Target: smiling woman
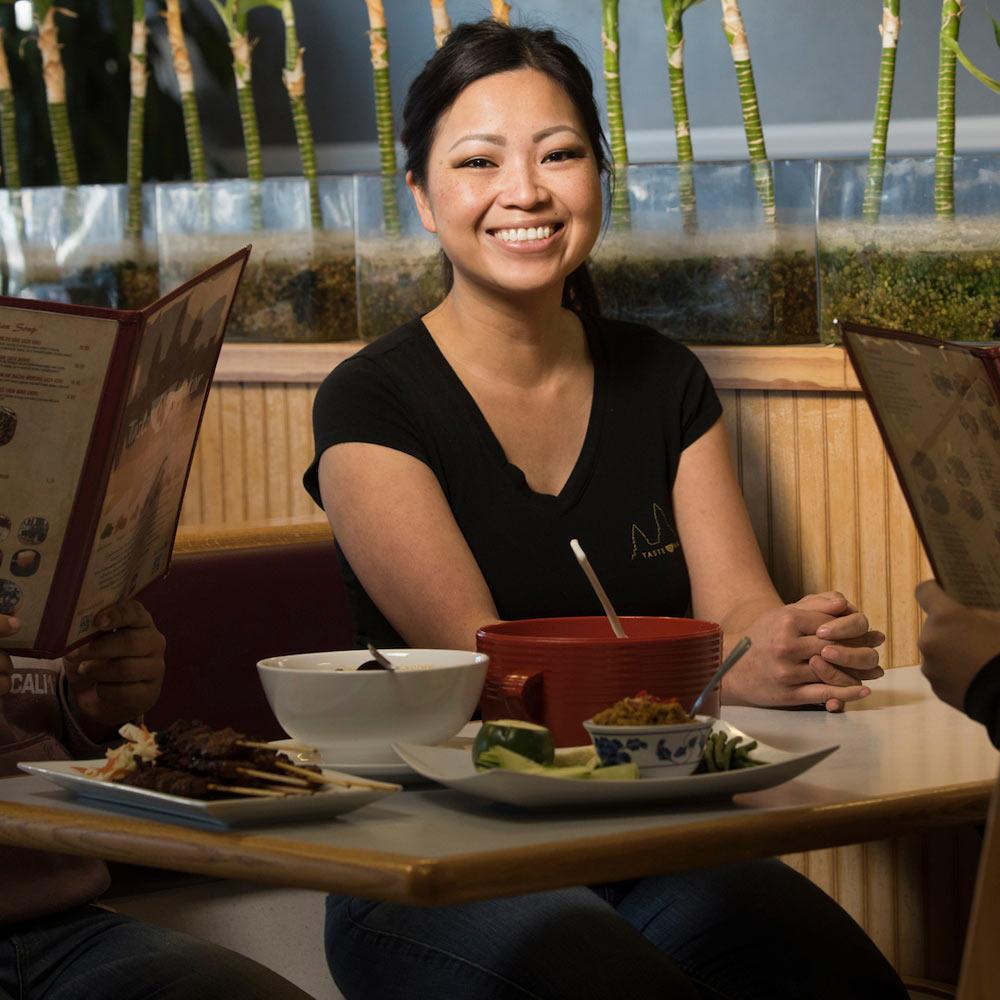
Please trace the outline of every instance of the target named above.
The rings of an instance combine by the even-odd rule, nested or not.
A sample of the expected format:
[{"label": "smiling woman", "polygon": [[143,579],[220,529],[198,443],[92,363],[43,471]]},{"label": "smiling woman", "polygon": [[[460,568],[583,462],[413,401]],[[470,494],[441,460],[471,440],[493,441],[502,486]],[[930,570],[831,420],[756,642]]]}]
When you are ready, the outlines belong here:
[{"label": "smiling woman", "polygon": [[[450,270],[447,295],[436,308],[364,348],[329,375],[313,407],[316,454],[304,482],[333,524],[361,645],[473,648],[477,628],[496,620],[591,615],[600,609],[570,550],[569,539],[580,538],[620,614],[697,617],[722,623],[728,646],[748,634],[753,650],[725,679],[723,700],[774,705],[823,705],[834,711],[870,692],[863,682],[880,675],[875,648],[883,638],[842,594],[819,594],[784,607],[766,574],[730,463],[718,398],[702,366],[688,348],[645,327],[603,319],[585,264],[600,231],[607,160],[589,75],[573,51],[552,33],[488,21],[458,26],[413,83],[403,112],[407,181],[425,227],[437,235]],[[328,961],[346,998],[619,998],[900,998],[906,995],[891,969],[852,920],[811,884],[775,861],[713,871],[421,911],[335,896],[328,903]],[[837,962],[815,962],[816,942],[836,941]]]}]

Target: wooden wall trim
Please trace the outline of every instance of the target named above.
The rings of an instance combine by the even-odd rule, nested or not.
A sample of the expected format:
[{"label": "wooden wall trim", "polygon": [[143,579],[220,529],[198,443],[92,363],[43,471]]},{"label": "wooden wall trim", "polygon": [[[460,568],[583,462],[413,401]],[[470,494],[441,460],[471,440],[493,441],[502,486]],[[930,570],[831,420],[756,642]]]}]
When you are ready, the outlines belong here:
[{"label": "wooden wall trim", "polygon": [[[789,346],[716,346],[694,345],[693,350],[703,361],[717,389],[735,389],[829,391],[858,392],[859,386],[842,347],[814,344]],[[215,375],[215,382],[286,383],[319,383],[332,368],[365,345],[360,340],[337,343],[305,344],[225,344]]]}]

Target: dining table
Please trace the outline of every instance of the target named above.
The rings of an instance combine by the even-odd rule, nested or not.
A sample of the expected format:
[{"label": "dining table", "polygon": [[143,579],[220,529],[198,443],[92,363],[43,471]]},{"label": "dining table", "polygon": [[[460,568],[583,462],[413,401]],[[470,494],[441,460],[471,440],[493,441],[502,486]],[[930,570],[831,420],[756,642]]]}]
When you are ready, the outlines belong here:
[{"label": "dining table", "polygon": [[198,829],[161,819],[116,814],[32,774],[0,780],[0,844],[41,849],[215,877],[334,892],[419,905],[438,905],[663,873],[893,837],[927,828],[983,820],[997,775],[998,757],[983,728],[936,698],[918,667],[896,667],[872,685],[872,695],[840,712],[723,706],[722,718],[762,743],[797,753],[833,746],[839,748],[799,777],[768,789],[717,800],[655,802],[612,807],[523,808],[481,800],[431,784],[416,785],[337,818],[217,830]]}]

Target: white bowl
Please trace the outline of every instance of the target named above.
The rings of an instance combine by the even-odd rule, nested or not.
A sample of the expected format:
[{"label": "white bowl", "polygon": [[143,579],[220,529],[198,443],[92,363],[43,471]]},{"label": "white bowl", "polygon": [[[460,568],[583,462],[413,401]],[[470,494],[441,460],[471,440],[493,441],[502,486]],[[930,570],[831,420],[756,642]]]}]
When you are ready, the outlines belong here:
[{"label": "white bowl", "polygon": [[698,715],[694,722],[669,725],[599,725],[588,719],[582,723],[591,737],[598,756],[604,766],[635,761],[642,777],[664,777],[690,774],[696,769],[702,757],[708,736],[715,721],[712,717]]},{"label": "white bowl", "polygon": [[489,657],[469,651],[414,649],[382,650],[398,669],[391,671],[374,670],[358,672],[355,667],[372,658],[364,649],[288,655],[269,658],[258,662],[258,672],[268,701],[281,726],[293,740],[318,748],[325,762],[340,764],[383,763],[397,760],[390,744],[399,741],[433,745],[456,734],[473,714],[484,682]]}]

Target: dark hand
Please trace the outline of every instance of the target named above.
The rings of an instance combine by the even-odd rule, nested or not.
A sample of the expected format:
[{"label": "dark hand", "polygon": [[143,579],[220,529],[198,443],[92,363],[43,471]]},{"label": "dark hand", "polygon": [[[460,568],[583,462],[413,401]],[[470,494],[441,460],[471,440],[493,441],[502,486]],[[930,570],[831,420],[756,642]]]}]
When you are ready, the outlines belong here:
[{"label": "dark hand", "polygon": [[66,655],[63,662],[75,710],[88,735],[98,740],[108,738],[108,732],[142,714],[155,704],[163,682],[165,639],[155,627],[150,615],[139,602],[131,600],[107,609],[98,615],[97,624],[103,633]]},{"label": "dark hand", "polygon": [[925,581],[916,588],[916,598],[928,616],[917,639],[922,656],[922,670],[938,697],[959,710],[964,710],[965,694],[973,678],[984,665],[1000,652],[1000,612],[968,607],[953,600],[934,581]]}]

